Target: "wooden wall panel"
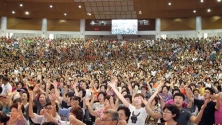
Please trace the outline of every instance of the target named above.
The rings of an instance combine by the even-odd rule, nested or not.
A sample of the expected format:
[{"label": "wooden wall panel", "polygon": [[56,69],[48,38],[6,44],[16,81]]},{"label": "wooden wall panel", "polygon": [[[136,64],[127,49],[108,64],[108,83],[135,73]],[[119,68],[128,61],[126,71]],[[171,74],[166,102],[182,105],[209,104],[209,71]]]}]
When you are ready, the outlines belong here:
[{"label": "wooden wall panel", "polygon": [[222,29],[222,16],[215,16],[211,17],[202,17],[202,30],[213,29]]},{"label": "wooden wall panel", "polygon": [[80,20],[60,20],[48,19],[47,26],[47,30],[50,31],[80,31]]},{"label": "wooden wall panel", "polygon": [[32,19],[22,18],[18,18],[8,17],[7,20],[7,29],[11,29],[24,30],[41,30],[42,26],[42,20],[40,19]]},{"label": "wooden wall panel", "polygon": [[196,19],[195,17],[191,17],[189,18],[184,18],[168,19],[161,19],[161,31],[171,31],[186,30],[195,30],[196,28]]}]

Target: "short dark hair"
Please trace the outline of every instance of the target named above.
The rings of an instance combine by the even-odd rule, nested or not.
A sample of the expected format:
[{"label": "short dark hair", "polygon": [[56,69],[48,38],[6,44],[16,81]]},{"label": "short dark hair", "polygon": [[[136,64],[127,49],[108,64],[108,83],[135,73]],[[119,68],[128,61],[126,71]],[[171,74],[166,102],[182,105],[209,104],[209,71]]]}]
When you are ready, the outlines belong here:
[{"label": "short dark hair", "polygon": [[179,91],[180,94],[180,89],[176,88],[172,90],[172,92],[173,96],[175,91]]},{"label": "short dark hair", "polygon": [[180,116],[180,112],[178,108],[177,107],[177,106],[170,104],[166,105],[165,105],[163,109],[164,112],[165,109],[169,109],[167,110],[171,111],[172,115],[176,114],[175,118],[174,116],[173,118],[175,122],[179,117]]},{"label": "short dark hair", "polygon": [[181,93],[177,93],[173,95],[173,101],[175,97],[178,96],[182,97],[183,99],[184,100],[185,100],[185,96]]},{"label": "short dark hair", "polygon": [[143,98],[144,98],[144,95],[142,93],[139,93],[135,94],[134,98],[136,97],[140,97],[139,96]]},{"label": "short dark hair", "polygon": [[[10,110],[12,110],[12,108],[18,109],[18,104],[17,103],[13,103],[10,107]],[[24,113],[25,109],[23,105],[22,104],[21,111],[22,109],[22,113]]]},{"label": "short dark hair", "polygon": [[58,125],[58,123],[52,122],[45,122],[41,125]]},{"label": "short dark hair", "polygon": [[124,110],[124,112],[127,118],[126,120],[127,122],[129,118],[131,113],[129,109],[130,108],[128,108],[124,106],[119,106],[117,109],[117,111],[122,110]]},{"label": "short dark hair", "polygon": [[78,92],[82,91],[82,97],[85,97],[86,93],[86,92],[83,88],[79,88]]},{"label": "short dark hair", "polygon": [[16,88],[20,83],[22,85],[22,89],[24,87],[24,83],[21,81],[20,81],[16,83]]},{"label": "short dark hair", "polygon": [[129,98],[130,99],[130,103],[132,103],[132,95],[128,94],[123,97],[125,98]]},{"label": "short dark hair", "polygon": [[7,125],[5,124],[9,121],[10,117],[9,117],[5,114],[2,112],[0,112],[0,123],[4,123],[4,125]]},{"label": "short dark hair", "polygon": [[[60,111],[59,110],[58,104],[56,102],[55,104],[56,108],[56,112]],[[46,107],[50,105],[52,106],[51,102],[47,102],[45,106]]]},{"label": "short dark hair", "polygon": [[[99,92],[97,96],[97,99],[100,94],[101,94],[105,97],[107,94],[104,92]],[[105,99],[105,98],[104,97],[104,99]]]},{"label": "short dark hair", "polygon": [[195,89],[194,88],[193,93],[196,91],[198,91],[198,94],[200,92],[199,89]]},{"label": "short dark hair", "polygon": [[169,87],[165,85],[162,87],[162,91],[164,87],[165,88],[169,91]]},{"label": "short dark hair", "polygon": [[2,87],[0,85],[0,93],[2,93]]},{"label": "short dark hair", "polygon": [[4,76],[2,79],[4,81],[8,82],[10,80],[8,78]]},{"label": "short dark hair", "polygon": [[76,100],[80,102],[81,100],[81,98],[77,96],[73,96],[73,98],[72,96],[70,100]]},{"label": "short dark hair", "polygon": [[81,107],[77,106],[76,106],[72,108],[71,107],[70,113],[74,114],[77,119],[81,121],[83,120],[83,111]]},{"label": "short dark hair", "polygon": [[65,97],[69,97],[70,98],[74,96],[74,93],[73,92],[69,92],[65,94]]},{"label": "short dark hair", "polygon": [[205,90],[209,90],[211,95],[212,93],[213,95],[214,91],[212,88],[206,87]]}]

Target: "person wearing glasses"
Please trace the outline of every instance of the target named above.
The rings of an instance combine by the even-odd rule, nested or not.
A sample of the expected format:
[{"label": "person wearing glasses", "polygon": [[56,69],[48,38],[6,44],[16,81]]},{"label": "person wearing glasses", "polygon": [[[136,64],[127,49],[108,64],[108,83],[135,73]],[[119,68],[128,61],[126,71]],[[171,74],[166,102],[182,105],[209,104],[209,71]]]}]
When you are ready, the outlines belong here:
[{"label": "person wearing glasses", "polygon": [[167,106],[166,104],[164,108],[163,109],[163,118],[165,122],[166,123],[162,123],[159,125],[179,125],[176,121],[179,117],[180,116],[180,112],[178,108],[177,107],[177,106],[169,104]]},{"label": "person wearing glasses", "polygon": [[98,125],[118,125],[119,119],[119,117],[118,112],[112,109],[107,109],[109,110],[104,111],[102,117],[101,117],[97,119],[96,118],[95,124]]}]

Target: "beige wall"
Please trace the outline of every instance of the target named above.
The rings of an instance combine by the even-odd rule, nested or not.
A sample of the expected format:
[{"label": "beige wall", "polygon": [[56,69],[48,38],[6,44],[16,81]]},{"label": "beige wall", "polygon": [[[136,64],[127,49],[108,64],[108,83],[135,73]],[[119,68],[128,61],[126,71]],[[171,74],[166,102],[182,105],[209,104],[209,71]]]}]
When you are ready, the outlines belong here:
[{"label": "beige wall", "polygon": [[186,30],[195,30],[196,28],[196,19],[195,17],[191,17],[189,18],[183,18],[167,19],[161,19],[161,31],[171,31]]},{"label": "beige wall", "polygon": [[80,20],[60,20],[48,19],[47,22],[47,30],[50,31],[80,31]]},{"label": "beige wall", "polygon": [[202,17],[202,30],[215,29],[222,29],[222,16],[215,16],[211,17]]}]

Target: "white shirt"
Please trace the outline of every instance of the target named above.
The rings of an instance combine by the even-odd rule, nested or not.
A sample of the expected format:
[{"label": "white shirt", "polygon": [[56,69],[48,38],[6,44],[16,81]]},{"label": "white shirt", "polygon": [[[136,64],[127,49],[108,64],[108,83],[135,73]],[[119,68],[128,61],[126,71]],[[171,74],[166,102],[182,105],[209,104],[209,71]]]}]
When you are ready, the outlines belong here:
[{"label": "white shirt", "polygon": [[[45,115],[37,115],[35,112],[34,114],[34,118],[31,118],[32,121],[37,124],[41,124],[41,125],[45,122],[47,122],[47,119],[43,116]],[[61,120],[61,118],[57,113],[56,115],[56,119]]]},{"label": "white shirt", "polygon": [[6,85],[2,84],[1,88],[2,86],[2,93],[0,94],[5,95],[7,94],[7,90],[11,92],[12,92],[12,87],[10,83],[8,82]]},{"label": "white shirt", "polygon": [[139,109],[137,109],[132,105],[130,103],[129,107],[130,113],[131,111],[130,117],[128,121],[128,125],[144,125],[145,123],[146,118],[148,115],[146,112],[145,108],[144,107]]}]

